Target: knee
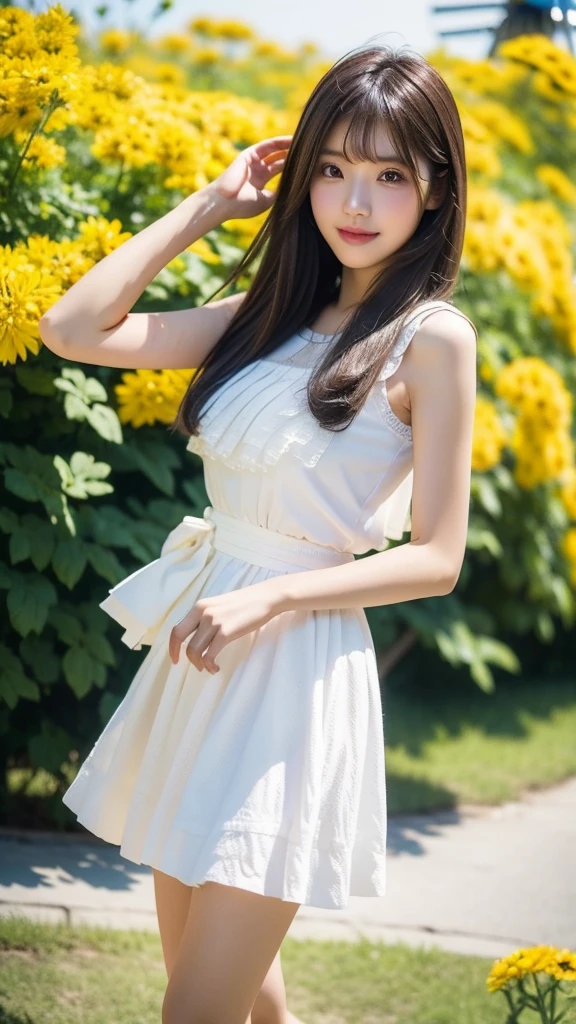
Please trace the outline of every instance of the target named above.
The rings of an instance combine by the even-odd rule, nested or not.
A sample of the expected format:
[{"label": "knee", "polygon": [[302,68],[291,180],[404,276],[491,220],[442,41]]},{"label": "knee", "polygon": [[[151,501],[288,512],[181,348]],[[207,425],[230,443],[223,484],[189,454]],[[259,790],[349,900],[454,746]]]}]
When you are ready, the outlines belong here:
[{"label": "knee", "polygon": [[261,989],[251,1011],[251,1024],[287,1024],[287,1008],[285,998],[279,998],[277,993],[271,994]]}]

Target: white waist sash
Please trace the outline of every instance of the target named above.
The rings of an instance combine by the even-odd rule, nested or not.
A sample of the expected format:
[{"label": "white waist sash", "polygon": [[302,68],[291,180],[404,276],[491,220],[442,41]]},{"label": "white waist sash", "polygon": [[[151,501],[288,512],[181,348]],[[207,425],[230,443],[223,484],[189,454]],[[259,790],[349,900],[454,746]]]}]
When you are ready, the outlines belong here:
[{"label": "white waist sash", "polygon": [[173,606],[218,550],[251,564],[283,572],[334,566],[355,560],[353,553],[341,551],[303,539],[296,538],[250,523],[208,506],[202,517],[186,516],[166,537],[159,557],[134,572],[112,588],[108,596],[99,606],[126,630],[120,639],[132,649],[141,649],[143,644],[151,645]]}]

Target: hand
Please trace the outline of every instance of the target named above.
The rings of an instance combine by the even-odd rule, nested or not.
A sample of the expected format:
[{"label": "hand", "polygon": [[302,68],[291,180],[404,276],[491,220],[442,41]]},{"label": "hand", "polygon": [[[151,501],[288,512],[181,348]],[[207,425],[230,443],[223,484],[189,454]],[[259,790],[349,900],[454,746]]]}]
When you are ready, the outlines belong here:
[{"label": "hand", "polygon": [[199,671],[205,668],[212,673],[220,670],[215,660],[223,648],[233,640],[249,633],[262,626],[282,610],[282,600],[279,588],[275,580],[269,580],[226,593],[199,600],[187,614],[172,628],[169,638],[169,655],[174,664],[178,663],[182,644],[190,634],[194,634],[186,646],[186,655]]},{"label": "hand", "polygon": [[292,135],[281,135],[262,141],[244,149],[222,173],[205,188],[226,200],[227,219],[253,217],[267,210],[273,204],[275,192],[264,187],[270,180],[283,169]]}]

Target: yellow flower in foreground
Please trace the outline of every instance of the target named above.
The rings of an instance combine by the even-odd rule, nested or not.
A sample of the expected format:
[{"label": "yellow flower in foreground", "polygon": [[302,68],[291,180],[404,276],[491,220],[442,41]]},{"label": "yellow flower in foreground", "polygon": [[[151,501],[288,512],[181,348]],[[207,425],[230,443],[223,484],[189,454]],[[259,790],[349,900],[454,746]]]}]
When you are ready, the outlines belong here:
[{"label": "yellow flower in foreground", "polygon": [[510,955],[495,961],[487,979],[487,986],[490,992],[496,991],[517,980],[542,971],[547,973],[560,980],[576,980],[576,954],[567,949],[561,950],[553,946],[541,945],[532,947],[519,949]]},{"label": "yellow flower in foreground", "polygon": [[41,342],[38,331],[38,321],[47,309],[57,301],[61,294],[61,286],[55,278],[25,263],[23,254],[11,252],[10,245],[0,249],[0,362],[15,364],[18,358],[26,360],[29,352],[37,355]]},{"label": "yellow flower in foreground", "polygon": [[122,384],[116,385],[115,391],[119,405],[118,414],[121,422],[137,428],[144,425],[152,425],[156,422],[171,424],[175,417],[184,394],[196,369],[176,370],[154,370],[141,369],[122,373]]}]

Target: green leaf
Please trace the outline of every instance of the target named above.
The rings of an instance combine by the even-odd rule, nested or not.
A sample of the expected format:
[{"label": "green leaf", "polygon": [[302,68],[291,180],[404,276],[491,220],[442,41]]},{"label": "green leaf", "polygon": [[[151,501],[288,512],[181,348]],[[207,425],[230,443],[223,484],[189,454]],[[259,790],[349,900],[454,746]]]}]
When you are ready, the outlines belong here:
[{"label": "green leaf", "polygon": [[121,580],[127,574],[115,554],[109,549],[94,543],[86,542],[86,550],[88,559],[93,569],[103,578],[112,584],[113,586]]},{"label": "green leaf", "polygon": [[42,572],[49,564],[56,540],[56,536],[53,526],[49,523],[32,513],[26,513],[21,519],[22,528],[27,528],[30,552],[30,558],[37,571]]},{"label": "green leaf", "polygon": [[503,553],[503,548],[498,538],[495,533],[487,528],[478,526],[470,521],[467,536],[467,546],[472,549],[477,550],[486,550],[495,558],[500,558]]},{"label": "green leaf", "polygon": [[105,479],[110,473],[111,468],[109,464],[105,462],[97,462],[92,454],[81,451],[77,451],[72,454],[70,461],[70,469],[74,476],[80,476],[89,477],[92,479]]},{"label": "green leaf", "polygon": [[13,565],[30,558],[30,532],[20,525],[10,536],[9,547],[10,560]]},{"label": "green leaf", "polygon": [[84,389],[86,381],[86,377],[84,373],[81,369],[76,367],[64,366],[61,372],[61,379],[70,381],[81,391]]},{"label": "green leaf", "polygon": [[47,684],[55,683],[59,679],[61,671],[60,658],[56,656],[52,643],[42,637],[30,636],[20,641],[19,652],[22,659],[31,669],[35,677],[40,683]]},{"label": "green leaf", "polygon": [[62,764],[67,760],[72,743],[71,738],[67,731],[54,722],[44,719],[41,724],[41,732],[33,736],[28,740],[28,752],[33,765],[55,775],[59,773]]},{"label": "green leaf", "polygon": [[20,470],[8,467],[4,472],[4,480],[6,488],[12,493],[23,500],[33,502],[41,500],[41,491],[38,480],[21,472]]},{"label": "green leaf", "polygon": [[499,517],[502,513],[502,505],[493,482],[487,475],[478,475],[474,477],[472,490],[477,496],[484,509],[489,513],[495,517]]},{"label": "green leaf", "polygon": [[535,631],[539,639],[545,643],[549,643],[554,639],[555,633],[555,627],[552,618],[548,612],[542,609],[537,615],[535,621]]},{"label": "green leaf", "polygon": [[0,508],[0,530],[5,533],[10,533],[17,528],[19,521],[18,517],[15,512],[8,508]]},{"label": "green leaf", "polygon": [[100,381],[95,378],[87,378],[84,390],[84,397],[90,402],[98,402],[107,403],[108,397],[106,390]]},{"label": "green leaf", "polygon": [[494,637],[486,636],[479,636],[477,639],[477,648],[479,653],[483,659],[499,666],[509,672],[516,674],[520,673],[522,669],[522,665],[513,649],[503,642]]},{"label": "green leaf", "polygon": [[15,375],[20,385],[31,394],[49,397],[54,394],[55,389],[53,373],[44,367],[19,363],[15,369]]},{"label": "green leaf", "polygon": [[83,626],[79,617],[73,612],[60,606],[54,607],[50,610],[49,619],[50,624],[55,628],[59,640],[69,646],[73,646],[80,643],[83,633]]},{"label": "green leaf", "polygon": [[493,675],[487,665],[479,660],[475,660],[471,663],[470,670],[473,679],[484,692],[491,693],[494,691],[494,680]]},{"label": "green leaf", "polygon": [[88,630],[83,638],[85,647],[95,660],[105,665],[112,666],[116,664],[116,659],[111,645],[106,636],[101,632],[94,630]]},{"label": "green leaf", "polygon": [[0,697],[12,710],[17,706],[19,699],[25,699],[37,702],[40,700],[40,690],[37,683],[30,679],[26,674],[20,661],[9,648],[4,645],[0,645]]},{"label": "green leaf", "polygon": [[563,624],[567,629],[573,624],[576,613],[576,603],[575,596],[571,588],[565,579],[557,575],[553,575],[550,581],[550,587],[556,602],[556,607],[562,618]]},{"label": "green leaf", "polygon": [[69,649],[64,656],[62,666],[66,680],[78,699],[85,697],[91,691],[94,681],[94,660],[83,646],[74,646]]},{"label": "green leaf", "polygon": [[122,428],[118,417],[116,413],[111,407],[101,404],[96,404],[87,411],[86,418],[94,430],[107,441],[117,444],[121,444],[123,440]]},{"label": "green leaf", "polygon": [[175,494],[175,479],[166,456],[169,449],[156,442],[147,442],[134,439],[130,446],[131,452],[138,467],[159,490],[171,497]]},{"label": "green leaf", "polygon": [[59,540],[56,545],[52,559],[52,566],[56,577],[70,589],[74,587],[83,574],[87,564],[87,554],[84,542],[77,538],[72,537]]},{"label": "green leaf", "polygon": [[65,414],[68,419],[82,421],[88,418],[90,411],[89,407],[77,394],[66,394],[64,402],[64,408]]},{"label": "green leaf", "polygon": [[122,697],[106,691],[101,697],[98,706],[100,721],[100,723],[103,727],[110,719],[119,706],[123,698]]},{"label": "green leaf", "polygon": [[110,474],[110,466],[103,462],[96,462],[93,455],[85,452],[77,451],[72,455],[69,466],[61,456],[54,456],[54,463],[59,472],[63,488],[67,495],[81,499],[85,499],[92,494],[109,493],[113,491],[112,485],[104,483],[102,478]]},{"label": "green leaf", "polygon": [[7,419],[11,414],[13,406],[13,396],[9,391],[2,389],[0,392],[0,416]]},{"label": "green leaf", "polygon": [[18,574],[14,573],[11,586],[7,594],[7,606],[12,627],[23,636],[27,636],[31,632],[41,633],[46,623],[50,607],[57,602],[57,595],[56,590],[52,583],[44,577],[37,574]]}]

